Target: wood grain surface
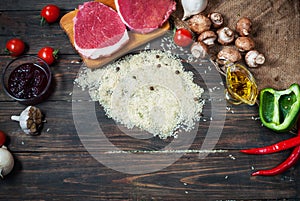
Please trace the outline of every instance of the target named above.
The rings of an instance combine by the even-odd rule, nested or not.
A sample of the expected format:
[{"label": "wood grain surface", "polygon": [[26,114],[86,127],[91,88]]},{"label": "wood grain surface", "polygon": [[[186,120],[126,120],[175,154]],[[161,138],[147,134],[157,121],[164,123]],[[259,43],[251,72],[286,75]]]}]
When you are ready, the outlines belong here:
[{"label": "wood grain surface", "polygon": [[[133,31],[128,31],[129,37],[129,42],[126,44],[119,50],[114,53],[108,57],[101,57],[97,59],[91,59],[87,58],[82,55],[81,56],[87,67],[92,68],[92,69],[99,68],[108,63],[118,58],[119,58],[132,50],[160,36],[161,36],[169,30],[170,26],[171,25],[167,22],[163,24],[163,26],[156,30],[150,33],[146,34],[140,34]],[[62,17],[60,21],[60,25],[69,37],[70,42],[73,46],[74,48],[74,38],[73,25],[74,27],[73,19],[78,11],[77,9],[66,14]],[[115,5],[113,0],[96,0],[115,9]]]},{"label": "wood grain surface", "polygon": [[[77,54],[64,31],[58,22],[50,25],[40,26],[40,9],[50,1],[43,0],[33,1],[1,0],[0,5],[0,48],[0,73],[12,58],[3,51],[7,40],[13,37],[20,37],[26,42],[27,46],[26,54],[35,55],[42,46],[51,46],[56,49],[60,49],[59,58],[51,67],[54,77],[54,89],[49,99],[37,106],[44,112],[47,121],[39,136],[31,136],[24,134],[17,123],[10,120],[10,116],[18,114],[26,107],[8,98],[0,84],[0,129],[7,133],[9,139],[7,145],[15,160],[15,166],[12,172],[4,179],[0,180],[0,200],[10,201],[31,200],[133,200],[144,201],[149,200],[178,201],[189,200],[193,201],[222,200],[288,200],[295,201],[300,199],[300,185],[299,181],[300,167],[299,162],[291,169],[280,175],[269,177],[251,177],[250,175],[254,170],[274,167],[285,159],[289,155],[290,150],[270,155],[258,156],[251,156],[239,153],[239,149],[268,145],[292,137],[289,133],[277,134],[262,126],[258,116],[258,106],[241,105],[237,106],[226,104],[225,113],[221,113],[225,118],[224,126],[221,134],[213,150],[221,150],[209,154],[204,158],[200,158],[199,154],[190,151],[201,149],[205,137],[205,133],[210,126],[217,126],[219,122],[210,119],[211,109],[208,104],[204,111],[204,117],[200,124],[198,132],[187,152],[169,166],[164,159],[153,159],[155,155],[149,155],[139,162],[152,162],[154,166],[158,164],[166,165],[162,170],[140,174],[130,174],[117,171],[96,160],[87,150],[77,132],[73,117],[73,109],[74,103],[73,94],[74,80],[83,64],[81,56]],[[299,0],[286,1],[276,0],[250,1],[246,0],[230,1],[216,0],[209,2],[209,8],[204,12],[219,11],[225,14],[227,21],[234,22],[242,14],[254,18],[257,26],[257,35],[258,47],[267,54],[268,60],[275,66],[283,65],[275,76],[270,69],[271,75],[267,74],[269,63],[259,69],[253,70],[259,83],[262,83],[263,72],[270,79],[280,75],[280,80],[270,82],[275,86],[282,87],[289,82],[281,83],[286,79],[280,72],[285,72],[285,66],[299,63],[299,57],[292,56],[287,58],[285,44],[286,40],[278,40],[278,35],[295,33],[288,43],[297,53],[299,26],[292,26],[293,20],[299,20]],[[96,102],[94,107],[98,118],[98,124],[106,130],[105,134],[112,144],[124,150],[157,150],[170,142],[154,138],[144,140],[129,138],[123,135],[112,120],[105,117],[103,111]],[[83,4],[83,0],[62,1],[54,0],[50,2],[60,6],[62,12],[61,16],[73,11],[78,5]],[[105,157],[111,160],[121,158],[127,153],[106,152]],[[133,163],[115,163],[120,167],[136,168]],[[270,43],[274,41],[273,45],[266,44],[262,34],[268,35]],[[92,125],[96,123],[82,120],[81,124]],[[297,74],[300,66],[296,66],[292,73]],[[106,142],[100,142],[99,147],[107,147]],[[88,107],[84,112],[88,114],[92,112]],[[271,56],[280,49],[277,55]],[[265,20],[266,15],[269,20]]]}]

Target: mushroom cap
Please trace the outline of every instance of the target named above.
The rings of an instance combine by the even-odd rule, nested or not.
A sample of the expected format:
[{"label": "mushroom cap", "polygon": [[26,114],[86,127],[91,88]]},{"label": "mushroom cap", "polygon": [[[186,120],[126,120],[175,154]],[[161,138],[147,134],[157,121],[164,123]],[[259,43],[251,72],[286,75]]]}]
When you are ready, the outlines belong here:
[{"label": "mushroom cap", "polygon": [[233,42],[234,38],[234,31],[232,30],[228,27],[223,27],[217,30],[218,38],[218,42],[223,45],[226,45],[232,42]]},{"label": "mushroom cap", "polygon": [[214,42],[217,38],[217,36],[215,32],[210,30],[206,31],[205,31],[200,34],[197,40],[197,41],[201,41],[207,45],[210,46],[214,44]]},{"label": "mushroom cap", "polygon": [[238,49],[242,52],[251,50],[255,47],[255,43],[254,43],[253,39],[249,38],[251,37],[242,36],[240,37],[239,37],[235,40],[235,44]]},{"label": "mushroom cap", "polygon": [[223,18],[222,14],[221,14],[217,12],[213,12],[209,14],[208,17],[211,21],[214,28],[218,28],[222,26],[224,22],[224,18]]},{"label": "mushroom cap", "polygon": [[191,47],[191,52],[194,57],[199,58],[204,58],[207,54],[209,50],[206,44],[205,44],[201,41],[197,41],[199,42],[194,42]]},{"label": "mushroom cap", "polygon": [[246,17],[241,17],[243,18],[240,18],[236,24],[236,30],[240,36],[248,36],[251,31],[252,27],[252,23],[250,19]]},{"label": "mushroom cap", "polygon": [[223,65],[227,63],[225,62],[231,62],[233,63],[238,61],[242,59],[242,57],[239,51],[233,46],[224,46],[222,50],[217,54],[217,61],[218,63]]},{"label": "mushroom cap", "polygon": [[209,30],[211,25],[211,22],[209,18],[201,14],[196,14],[198,15],[195,15],[188,20],[188,24],[191,30],[196,33],[199,34],[200,34],[205,31]]}]

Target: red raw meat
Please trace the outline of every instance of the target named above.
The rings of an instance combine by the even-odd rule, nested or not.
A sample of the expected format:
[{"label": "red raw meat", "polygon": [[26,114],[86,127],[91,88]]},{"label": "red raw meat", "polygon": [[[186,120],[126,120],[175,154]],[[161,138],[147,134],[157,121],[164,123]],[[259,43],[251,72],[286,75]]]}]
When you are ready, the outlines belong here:
[{"label": "red raw meat", "polygon": [[176,2],[172,0],[115,0],[115,4],[118,12],[122,20],[130,29],[140,33],[148,33],[158,28],[168,19],[170,15],[176,8]]},{"label": "red raw meat", "polygon": [[111,8],[101,3],[97,2],[87,2],[80,6],[77,14],[75,18],[73,19],[74,23],[74,45],[76,50],[85,57],[92,59],[96,59],[103,56],[108,56],[120,49],[121,47],[129,41],[129,37],[125,26],[117,12]]}]

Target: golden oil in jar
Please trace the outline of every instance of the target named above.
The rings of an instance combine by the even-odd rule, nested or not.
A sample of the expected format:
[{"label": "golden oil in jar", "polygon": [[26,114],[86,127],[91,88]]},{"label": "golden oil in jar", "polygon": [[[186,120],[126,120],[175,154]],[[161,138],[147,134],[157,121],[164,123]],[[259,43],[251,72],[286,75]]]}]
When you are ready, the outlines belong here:
[{"label": "golden oil in jar", "polygon": [[256,83],[254,78],[250,71],[245,67],[239,64],[229,64],[227,65],[226,66],[227,70],[226,71],[226,99],[230,102],[234,104],[238,104],[245,103],[249,105],[254,105],[256,101],[258,95],[258,91]]}]

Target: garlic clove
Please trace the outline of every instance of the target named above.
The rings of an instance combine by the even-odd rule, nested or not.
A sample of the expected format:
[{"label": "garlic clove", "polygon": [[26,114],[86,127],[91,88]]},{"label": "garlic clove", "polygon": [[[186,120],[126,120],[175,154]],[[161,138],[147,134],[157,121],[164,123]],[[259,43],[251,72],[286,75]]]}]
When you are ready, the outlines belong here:
[{"label": "garlic clove", "polygon": [[28,106],[25,110],[21,112],[20,116],[11,116],[11,119],[15,121],[18,121],[20,126],[23,131],[27,134],[35,135],[38,134],[40,128],[42,124],[42,114],[39,108],[32,106]]},{"label": "garlic clove", "polygon": [[184,20],[188,18],[193,15],[197,14],[203,11],[204,11],[207,6],[208,2],[208,0],[181,0],[181,3],[183,8],[184,14],[182,20]]}]

